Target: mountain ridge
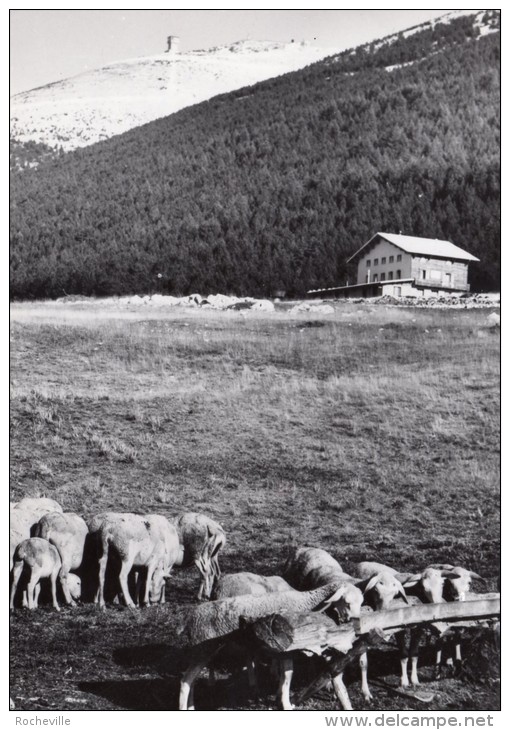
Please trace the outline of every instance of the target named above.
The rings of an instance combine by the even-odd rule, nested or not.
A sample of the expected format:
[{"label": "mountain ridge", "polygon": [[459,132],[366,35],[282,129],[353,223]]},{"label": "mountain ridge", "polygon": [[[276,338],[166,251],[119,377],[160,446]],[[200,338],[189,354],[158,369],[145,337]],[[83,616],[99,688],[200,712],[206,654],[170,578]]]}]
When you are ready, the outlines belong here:
[{"label": "mountain ridge", "polygon": [[342,285],[349,275],[346,258],[378,229],[449,240],[482,259],[471,269],[474,290],[499,288],[500,63],[499,33],[480,34],[473,18],[462,17],[397,41],[391,48],[379,47],[372,55],[361,49],[289,74],[226,94],[43,164],[39,168],[14,175],[11,202],[11,292],[16,297],[59,296],[68,293],[100,295],[142,293],[152,290],[156,279],[161,292],[186,294],[202,290],[265,296],[281,290],[298,295],[309,289]]},{"label": "mountain ridge", "polygon": [[[260,41],[246,39],[208,49],[197,49],[183,53],[167,52],[111,62],[103,66],[11,96],[11,136],[16,144],[38,143],[53,149],[68,151],[95,143],[221,94],[228,93],[301,68],[329,57],[332,61],[353,49],[321,48],[304,41],[299,42]],[[376,50],[382,45],[388,46],[404,37],[432,29],[439,23],[449,23],[462,16],[476,16],[474,23],[487,30],[489,26],[483,23],[484,11],[453,11],[434,19],[358,47]]]}]

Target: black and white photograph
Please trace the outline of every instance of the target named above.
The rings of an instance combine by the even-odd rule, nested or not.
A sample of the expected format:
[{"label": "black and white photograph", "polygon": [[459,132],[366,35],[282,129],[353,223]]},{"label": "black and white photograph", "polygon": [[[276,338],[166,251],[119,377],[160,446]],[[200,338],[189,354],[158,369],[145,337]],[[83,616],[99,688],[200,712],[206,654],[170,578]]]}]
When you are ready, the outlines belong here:
[{"label": "black and white photograph", "polygon": [[437,719],[464,714],[467,726],[496,726],[501,705],[500,670],[501,510],[501,336],[501,110],[500,9],[12,9],[8,10],[10,154],[9,233],[10,425],[9,699],[12,725],[50,717],[69,725],[81,712],[285,711],[321,713],[329,727],[363,716],[376,727],[396,713]]}]

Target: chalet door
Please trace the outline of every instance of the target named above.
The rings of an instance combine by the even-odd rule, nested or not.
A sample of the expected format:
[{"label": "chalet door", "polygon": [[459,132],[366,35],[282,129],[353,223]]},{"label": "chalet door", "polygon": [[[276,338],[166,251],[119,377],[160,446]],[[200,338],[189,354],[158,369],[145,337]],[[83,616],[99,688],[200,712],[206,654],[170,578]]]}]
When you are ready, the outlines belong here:
[{"label": "chalet door", "polygon": [[452,277],[451,273],[446,273],[445,276],[445,286],[450,287],[451,287],[452,283]]}]

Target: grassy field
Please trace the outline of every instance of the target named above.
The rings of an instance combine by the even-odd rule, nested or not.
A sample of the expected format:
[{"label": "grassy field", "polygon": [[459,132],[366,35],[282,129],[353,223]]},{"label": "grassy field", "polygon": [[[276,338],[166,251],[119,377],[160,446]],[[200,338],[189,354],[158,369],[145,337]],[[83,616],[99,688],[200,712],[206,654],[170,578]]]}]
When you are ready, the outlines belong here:
[{"label": "grassy field", "polygon": [[[487,310],[420,310],[342,303],[331,316],[289,315],[283,308],[272,314],[136,308],[114,311],[77,305],[45,304],[13,304],[11,347],[11,500],[27,496],[54,496],[65,508],[88,516],[103,510],[154,512],[172,516],[183,510],[202,511],[221,522],[229,537],[222,561],[224,571],[248,570],[268,574],[279,573],[289,544],[311,544],[329,549],[348,571],[360,559],[375,559],[413,570],[434,561],[467,565],[489,579],[479,590],[493,589],[499,567],[499,332],[486,327]],[[57,615],[46,609],[12,616],[12,695],[19,708],[48,707],[62,709],[175,709],[178,670],[166,659],[167,676],[161,677],[156,666],[167,652],[180,607],[192,603],[198,580],[193,572],[176,572],[165,606],[136,613],[113,607],[101,615],[89,606]],[[465,681],[450,680],[434,686],[437,700],[428,709],[497,709],[497,683],[473,693]],[[244,698],[242,677],[232,686],[226,677],[219,690],[197,689],[198,707],[267,709],[271,701]],[[375,689],[374,709],[418,708],[415,701],[395,698]],[[392,655],[372,669],[395,681],[399,659]],[[308,702],[305,709],[332,709],[336,704],[327,695]],[[362,708],[357,681],[351,691],[354,707]]]}]

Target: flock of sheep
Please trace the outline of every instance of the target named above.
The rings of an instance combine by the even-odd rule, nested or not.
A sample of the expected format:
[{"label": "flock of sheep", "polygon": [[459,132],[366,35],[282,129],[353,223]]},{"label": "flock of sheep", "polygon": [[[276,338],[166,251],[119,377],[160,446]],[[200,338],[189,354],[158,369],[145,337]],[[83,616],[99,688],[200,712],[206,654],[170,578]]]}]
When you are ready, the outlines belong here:
[{"label": "flock of sheep", "polygon": [[[191,609],[179,628],[180,641],[187,650],[188,664],[180,683],[179,710],[194,709],[193,688],[199,674],[225,646],[239,640],[240,623],[271,615],[322,612],[333,625],[359,617],[362,610],[380,610],[416,602],[434,603],[465,600],[473,579],[482,579],[470,569],[448,565],[432,565],[417,573],[404,573],[376,562],[361,562],[356,567],[357,577],[347,574],[329,553],[319,548],[297,547],[292,550],[279,576],[268,577],[247,573],[221,575],[218,556],[226,541],[225,532],[217,522],[199,513],[183,513],[171,521],[161,515],[105,512],[94,516],[87,524],[79,515],[64,512],[58,503],[49,498],[26,498],[10,506],[10,526],[11,610],[20,603],[30,609],[37,608],[41,578],[50,580],[53,607],[58,611],[57,584],[61,586],[65,603],[70,606],[87,593],[101,608],[105,607],[108,574],[113,585],[112,600],[120,595],[127,606],[165,602],[165,582],[174,566],[195,566],[200,574],[198,599],[206,601]],[[409,687],[408,661],[411,657],[411,684],[418,685],[418,649],[422,629],[396,634],[401,656],[401,688]],[[281,656],[279,672],[279,699],[283,709],[291,711],[290,690],[293,668],[291,653]],[[340,673],[332,679],[333,688],[343,708],[353,709]],[[367,701],[371,699],[367,675],[367,654],[360,658],[362,694]],[[246,662],[249,679],[253,677],[253,656],[247,655]],[[441,644],[437,645],[436,674],[441,665]],[[457,662],[461,659],[459,642],[455,649]]]}]

